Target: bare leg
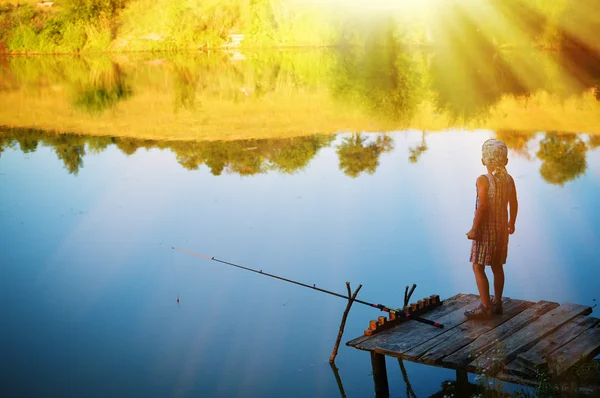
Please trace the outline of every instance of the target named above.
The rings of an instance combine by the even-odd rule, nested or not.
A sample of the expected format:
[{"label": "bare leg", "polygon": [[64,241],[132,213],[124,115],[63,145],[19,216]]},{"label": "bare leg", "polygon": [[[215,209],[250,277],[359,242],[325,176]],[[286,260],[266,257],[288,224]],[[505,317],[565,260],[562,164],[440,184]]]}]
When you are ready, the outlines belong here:
[{"label": "bare leg", "polygon": [[491,308],[491,303],[489,291],[489,282],[485,272],[485,266],[480,264],[473,263],[473,269],[475,276],[476,282],[480,296],[482,305],[487,308]]},{"label": "bare leg", "polygon": [[502,297],[505,279],[503,265],[499,265],[497,266],[492,266],[492,270],[494,275],[494,303],[502,303]]}]

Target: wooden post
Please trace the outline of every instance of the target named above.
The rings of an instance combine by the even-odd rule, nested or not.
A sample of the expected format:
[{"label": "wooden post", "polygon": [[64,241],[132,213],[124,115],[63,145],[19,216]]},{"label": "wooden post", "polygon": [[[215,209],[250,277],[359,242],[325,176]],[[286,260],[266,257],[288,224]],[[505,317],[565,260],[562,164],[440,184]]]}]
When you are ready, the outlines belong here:
[{"label": "wooden post", "polygon": [[468,396],[469,384],[468,379],[468,375],[466,369],[462,368],[457,368],[456,373],[456,396],[460,397],[463,396]]},{"label": "wooden post", "polygon": [[375,353],[374,351],[370,351],[372,368],[373,377],[375,390],[375,394],[376,398],[389,398],[389,388],[386,369],[385,356],[382,354]]},{"label": "wooden post", "polygon": [[329,360],[330,363],[333,363],[337,355],[338,350],[345,326],[346,320],[350,309],[358,293],[362,287],[361,283],[352,295],[351,292],[350,283],[346,281],[346,285],[348,294],[348,302],[342,317],[340,328],[338,334],[334,348]]}]

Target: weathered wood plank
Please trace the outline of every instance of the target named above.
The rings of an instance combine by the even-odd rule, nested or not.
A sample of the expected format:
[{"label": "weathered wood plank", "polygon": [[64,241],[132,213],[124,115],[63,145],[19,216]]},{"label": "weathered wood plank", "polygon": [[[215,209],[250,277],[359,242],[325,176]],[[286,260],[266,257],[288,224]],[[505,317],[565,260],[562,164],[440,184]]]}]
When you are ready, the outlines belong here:
[{"label": "weathered wood plank", "polygon": [[503,370],[504,372],[509,374],[514,375],[525,378],[536,379],[536,372],[522,365],[515,360],[506,365]]},{"label": "weathered wood plank", "polygon": [[587,330],[577,337],[562,347],[554,351],[550,356],[550,361],[551,365],[549,370],[555,375],[559,375],[568,370],[577,363],[594,357],[600,353],[600,328],[593,328]]},{"label": "weathered wood plank", "polygon": [[540,383],[535,379],[527,378],[515,375],[510,374],[506,372],[502,371],[494,376],[494,378],[504,381],[521,385],[526,386],[530,386],[537,387]]},{"label": "weathered wood plank", "polygon": [[470,368],[477,369],[483,369],[484,372],[491,374],[501,371],[504,365],[514,360],[519,353],[526,351],[533,346],[544,337],[579,315],[588,314],[592,311],[591,307],[572,303],[565,303],[540,317],[535,321],[529,324],[501,341],[500,347],[493,347],[487,351],[469,365]]},{"label": "weathered wood plank", "polygon": [[453,368],[464,367],[500,341],[511,335],[518,330],[534,321],[544,314],[558,307],[560,305],[554,302],[540,301],[497,327],[487,332],[480,336],[468,345],[442,359],[442,364],[447,367]]},{"label": "weathered wood plank", "polygon": [[[424,317],[428,319],[436,321],[440,318],[448,313],[453,311],[463,305],[464,305],[465,300],[470,300],[474,297],[479,297],[474,295],[458,294],[443,301],[443,305],[434,309],[426,314]],[[404,333],[405,330],[410,329],[410,325],[420,325],[434,328],[433,326],[427,325],[414,321],[408,321],[410,322],[403,323],[390,329],[371,336],[361,336],[347,342],[346,345],[360,349],[368,349],[363,347],[364,343],[372,339],[381,339],[390,334],[396,333],[396,331]]]},{"label": "weathered wood plank", "polygon": [[464,347],[483,334],[497,327],[533,305],[535,303],[528,301],[504,299],[503,304],[504,310],[503,315],[493,317],[492,319],[484,321],[472,321],[466,322],[452,329],[448,332],[434,338],[404,353],[406,358],[429,364],[437,364],[441,363],[441,359]]},{"label": "weathered wood plank", "polygon": [[540,341],[533,347],[527,351],[518,355],[516,361],[533,372],[536,369],[547,369],[547,356],[582,333],[586,330],[600,324],[600,319],[587,316],[578,316],[573,320],[564,325],[557,330]]},{"label": "weathered wood plank", "polygon": [[383,332],[366,341],[361,344],[365,349],[372,350],[382,349],[389,352],[403,353],[411,348],[443,333],[455,326],[466,321],[464,311],[479,302],[479,296],[471,295],[462,298],[458,300],[462,305],[457,307],[452,311],[436,319],[430,318],[445,325],[444,329],[436,328],[426,324],[415,322],[402,324],[390,330],[391,333]]}]

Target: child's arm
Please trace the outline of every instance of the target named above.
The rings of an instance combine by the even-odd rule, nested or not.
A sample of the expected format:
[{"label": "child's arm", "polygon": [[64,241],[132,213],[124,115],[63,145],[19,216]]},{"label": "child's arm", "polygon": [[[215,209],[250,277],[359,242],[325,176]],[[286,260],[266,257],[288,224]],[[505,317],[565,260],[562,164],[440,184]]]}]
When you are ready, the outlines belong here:
[{"label": "child's arm", "polygon": [[477,231],[481,223],[481,221],[484,217],[488,209],[488,191],[489,183],[487,177],[482,175],[476,179],[477,194],[479,199],[479,203],[475,212],[475,214],[472,228],[467,234],[468,239],[472,240],[476,239]]},{"label": "child's arm", "polygon": [[516,188],[515,184],[513,179],[511,178],[512,187],[511,192],[509,197],[510,215],[508,226],[509,234],[513,234],[515,231],[515,224],[517,216],[518,210],[518,204]]}]

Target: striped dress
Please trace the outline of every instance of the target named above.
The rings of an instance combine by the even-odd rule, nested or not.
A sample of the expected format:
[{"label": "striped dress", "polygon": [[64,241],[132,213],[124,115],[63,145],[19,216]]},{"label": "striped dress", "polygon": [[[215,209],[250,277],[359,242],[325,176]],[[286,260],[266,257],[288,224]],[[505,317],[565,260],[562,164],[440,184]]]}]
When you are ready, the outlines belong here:
[{"label": "striped dress", "polygon": [[[470,262],[485,265],[502,265],[506,263],[508,248],[508,241],[509,237],[508,228],[508,206],[509,196],[514,186],[514,182],[512,178],[509,174],[505,173],[497,176],[490,174],[485,175],[489,182],[488,195],[488,209],[487,213],[483,218],[477,232],[476,238],[472,244]],[[476,204],[476,210],[479,205],[479,197],[477,197]]]}]

